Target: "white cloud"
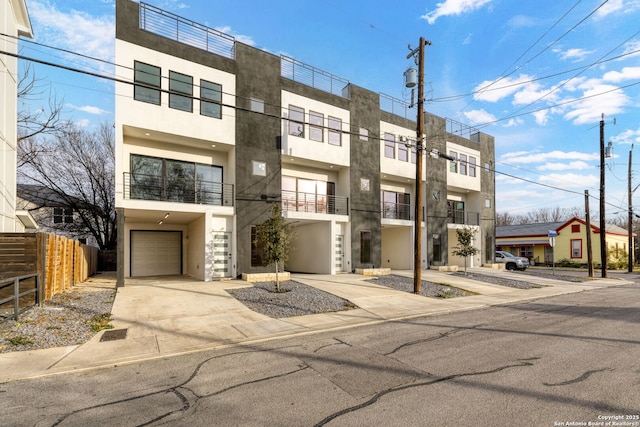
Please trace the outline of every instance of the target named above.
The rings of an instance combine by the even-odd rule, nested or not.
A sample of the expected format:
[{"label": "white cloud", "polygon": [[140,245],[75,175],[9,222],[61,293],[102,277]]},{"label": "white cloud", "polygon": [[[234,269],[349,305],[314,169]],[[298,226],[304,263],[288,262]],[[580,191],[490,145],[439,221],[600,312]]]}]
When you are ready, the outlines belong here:
[{"label": "white cloud", "polygon": [[255,46],[255,41],[250,36],[235,34],[233,30],[230,26],[221,26],[223,27],[219,27],[213,28],[216,30],[234,37],[237,41],[250,46]]},{"label": "white cloud", "polygon": [[640,56],[640,52],[636,52],[640,50],[640,40],[635,40],[626,44],[625,47],[623,54],[628,55],[619,59],[626,59],[631,57]]},{"label": "white cloud", "polygon": [[514,78],[505,78],[495,81],[485,81],[480,83],[474,90],[474,99],[482,101],[493,102],[497,102],[523,89],[523,86],[533,79],[527,75],[521,75]]},{"label": "white cloud", "polygon": [[603,18],[617,11],[623,9],[624,5],[624,0],[610,0],[605,4],[596,12],[595,17],[599,19]]},{"label": "white cloud", "polygon": [[75,126],[79,127],[80,128],[85,128],[89,126],[91,122],[90,121],[89,119],[83,119],[75,121],[74,122]]},{"label": "white cloud", "polygon": [[[83,11],[73,10],[63,13],[48,1],[30,1],[29,6],[29,11],[37,41],[44,42],[48,45],[60,47],[73,51],[81,52],[85,55],[112,62],[114,58],[114,46],[115,22],[113,16],[93,16]],[[93,66],[102,68],[104,65],[97,65],[94,61]],[[73,60],[81,60],[76,55]]]},{"label": "white cloud", "polygon": [[513,119],[509,119],[507,123],[502,126],[504,127],[515,127],[524,124],[524,120],[523,120],[519,118],[511,118]]},{"label": "white cloud", "polygon": [[558,53],[561,60],[569,60],[573,62],[579,62],[583,60],[588,56],[594,52],[592,51],[586,50],[579,48],[574,48],[565,50],[557,49],[553,49],[553,52]]},{"label": "white cloud", "polygon": [[624,107],[630,104],[630,101],[626,94],[615,86],[604,84],[594,80],[584,92],[581,100],[567,106],[571,110],[564,115],[565,119],[572,121],[575,124],[582,124],[599,122],[602,114],[608,115],[614,115],[622,112]]},{"label": "white cloud", "polygon": [[640,128],[636,129],[637,130],[628,129],[610,138],[612,142],[620,144],[640,144]]},{"label": "white cloud", "polygon": [[599,175],[585,175],[569,173],[564,174],[553,174],[543,175],[539,177],[539,181],[546,184],[558,187],[567,188],[587,188],[599,185]]},{"label": "white cloud", "polygon": [[467,112],[463,113],[467,120],[468,120],[474,125],[491,123],[497,120],[495,116],[487,112],[483,109],[478,110],[474,110]]},{"label": "white cloud", "polygon": [[591,165],[583,161],[572,161],[568,163],[549,162],[543,165],[537,167],[536,169],[542,171],[550,170],[554,171],[573,170],[580,170],[593,169],[593,165]]},{"label": "white cloud", "polygon": [[439,17],[452,16],[457,16],[466,13],[472,12],[490,3],[493,0],[445,0],[445,1],[436,5],[436,9],[420,17],[425,20],[430,24],[434,24]]},{"label": "white cloud", "polygon": [[640,67],[625,67],[618,71],[612,71],[605,73],[602,79],[606,81],[614,83],[618,83],[627,80],[635,80],[640,79]]},{"label": "white cloud", "polygon": [[76,106],[71,104],[67,104],[67,106],[75,110],[81,111],[89,114],[96,115],[101,115],[109,113],[107,111],[95,106]]},{"label": "white cloud", "polygon": [[525,164],[542,163],[550,161],[567,160],[578,161],[576,160],[588,161],[599,160],[599,153],[586,153],[574,151],[567,152],[558,150],[553,150],[555,151],[535,153],[523,152],[507,153],[501,156],[501,160],[507,163]]}]

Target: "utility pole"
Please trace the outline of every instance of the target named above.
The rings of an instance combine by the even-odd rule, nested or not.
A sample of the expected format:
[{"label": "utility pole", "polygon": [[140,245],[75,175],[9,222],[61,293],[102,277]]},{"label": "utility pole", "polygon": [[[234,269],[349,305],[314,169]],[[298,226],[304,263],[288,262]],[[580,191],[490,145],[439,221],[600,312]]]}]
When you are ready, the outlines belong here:
[{"label": "utility pole", "polygon": [[415,187],[416,199],[415,204],[414,249],[414,294],[420,294],[421,290],[421,234],[422,212],[422,162],[424,138],[424,55],[424,46],[432,44],[421,36],[418,48],[411,51],[407,58],[408,59],[418,54],[418,87],[417,120],[416,159],[416,172]]},{"label": "utility pole", "polygon": [[632,225],[633,221],[632,202],[632,196],[633,192],[632,187],[632,157],[633,143],[629,152],[628,179],[628,273],[633,271],[633,249]]},{"label": "utility pole", "polygon": [[592,246],[591,225],[590,216],[589,195],[589,191],[585,189],[585,209],[586,231],[587,257],[588,261],[588,277],[594,277],[593,256]]},{"label": "utility pole", "polygon": [[604,134],[604,129],[605,125],[604,118],[604,113],[602,113],[600,124],[600,202],[600,241],[601,263],[601,278],[607,278],[607,256],[605,218],[605,157]]}]

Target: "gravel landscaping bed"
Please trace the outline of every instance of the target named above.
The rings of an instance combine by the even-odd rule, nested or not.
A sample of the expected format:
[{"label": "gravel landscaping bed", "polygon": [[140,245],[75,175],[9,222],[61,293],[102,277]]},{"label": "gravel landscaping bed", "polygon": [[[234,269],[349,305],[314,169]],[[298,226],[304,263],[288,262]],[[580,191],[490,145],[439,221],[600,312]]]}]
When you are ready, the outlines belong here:
[{"label": "gravel landscaping bed", "polygon": [[530,271],[518,272],[513,272],[517,274],[527,275],[546,278],[571,282],[578,283],[584,282],[586,278],[575,276],[565,275],[559,274],[555,274],[544,272],[540,272],[529,270]]},{"label": "gravel landscaping bed", "polygon": [[[423,280],[421,283],[421,295],[429,297],[442,298],[449,298],[474,295],[474,293],[455,287],[444,284],[440,284]],[[394,275],[388,275],[384,276],[380,276],[374,279],[367,280],[368,282],[392,288],[396,290],[413,293],[414,289],[413,279],[414,278]]]},{"label": "gravel landscaping bed", "polygon": [[347,300],[292,280],[288,280],[280,283],[281,292],[275,292],[275,282],[256,282],[250,287],[226,290],[233,296],[252,310],[273,318],[283,318],[295,316],[342,311],[356,308],[356,306]]},{"label": "gravel landscaping bed", "polygon": [[86,342],[94,336],[99,330],[108,328],[108,324],[115,294],[115,290],[102,287],[77,286],[68,291],[57,295],[45,302],[42,307],[32,307],[20,314],[19,321],[8,319],[0,322],[0,353],[19,351],[24,351],[81,344]]},{"label": "gravel landscaping bed", "polygon": [[457,272],[452,274],[452,276],[466,278],[492,284],[504,286],[521,289],[525,289],[540,288],[544,286],[537,284],[520,280],[517,280],[507,276],[489,275],[478,273],[469,273],[465,276],[465,272]]}]

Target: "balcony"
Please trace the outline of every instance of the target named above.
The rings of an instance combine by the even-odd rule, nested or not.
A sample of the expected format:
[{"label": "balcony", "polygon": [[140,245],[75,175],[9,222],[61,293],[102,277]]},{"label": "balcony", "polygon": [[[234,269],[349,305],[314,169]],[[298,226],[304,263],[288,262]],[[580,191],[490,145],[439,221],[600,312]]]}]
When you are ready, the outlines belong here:
[{"label": "balcony", "polygon": [[158,201],[219,206],[234,206],[234,188],[232,184],[191,179],[183,177],[166,177],[155,175],[133,174],[124,172],[124,199]]},{"label": "balcony", "polygon": [[480,224],[479,220],[480,218],[480,214],[476,212],[452,211],[450,210],[448,213],[448,223],[453,224],[474,225],[476,226]]},{"label": "balcony", "polygon": [[338,215],[348,215],[348,198],[346,197],[331,195],[324,195],[312,193],[307,193],[291,191],[282,191],[282,207],[283,211],[295,212],[316,213]]},{"label": "balcony", "polygon": [[409,204],[393,203],[388,202],[384,202],[382,208],[382,218],[386,219],[390,219],[411,220],[411,208]]}]

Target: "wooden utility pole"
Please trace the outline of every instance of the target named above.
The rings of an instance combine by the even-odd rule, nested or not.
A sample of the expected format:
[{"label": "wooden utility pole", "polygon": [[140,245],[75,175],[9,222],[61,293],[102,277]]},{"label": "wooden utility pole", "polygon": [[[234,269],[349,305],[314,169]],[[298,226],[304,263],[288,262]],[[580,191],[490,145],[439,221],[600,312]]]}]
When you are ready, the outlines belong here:
[{"label": "wooden utility pole", "polygon": [[604,118],[604,114],[602,114],[602,118],[600,122],[600,202],[600,241],[601,263],[601,278],[607,278],[607,256],[605,210],[605,157],[604,134],[604,129],[605,125]]},{"label": "wooden utility pole", "polygon": [[589,199],[589,191],[585,189],[585,209],[586,231],[587,257],[588,261],[588,277],[594,277],[593,258],[591,228],[590,214]]},{"label": "wooden utility pole", "polygon": [[415,219],[414,234],[414,294],[420,294],[421,290],[421,235],[422,213],[422,160],[424,145],[424,47],[431,44],[421,36],[419,46],[408,55],[408,59],[418,54],[418,91],[417,114],[416,164],[415,193],[416,193],[414,221]]}]

